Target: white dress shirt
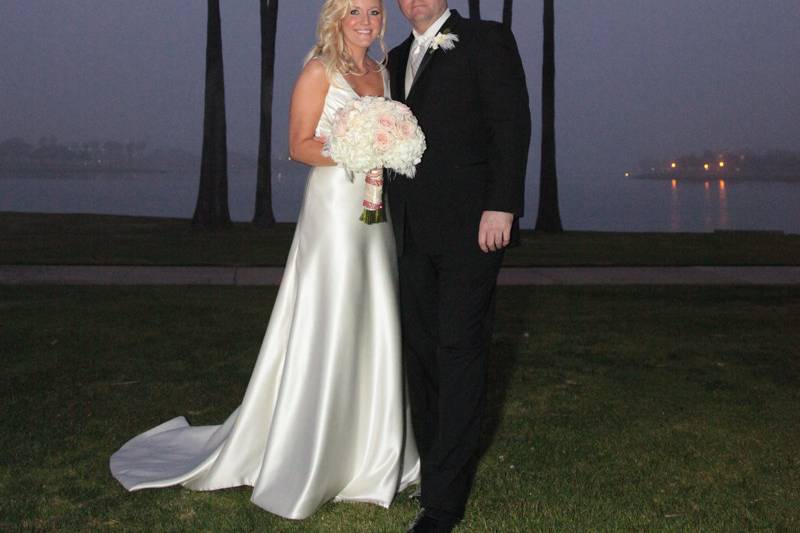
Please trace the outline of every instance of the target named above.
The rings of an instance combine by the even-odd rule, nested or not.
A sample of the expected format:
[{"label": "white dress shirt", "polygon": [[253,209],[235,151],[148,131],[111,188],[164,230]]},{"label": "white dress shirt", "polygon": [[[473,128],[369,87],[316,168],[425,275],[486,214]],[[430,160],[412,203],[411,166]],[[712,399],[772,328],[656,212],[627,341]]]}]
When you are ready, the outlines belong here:
[{"label": "white dress shirt", "polygon": [[415,38],[410,49],[405,76],[405,93],[407,97],[413,84],[418,68],[421,64],[425,54],[428,50],[433,39],[439,32],[444,24],[450,17],[451,13],[448,8],[423,34],[419,34],[416,30],[411,30]]}]

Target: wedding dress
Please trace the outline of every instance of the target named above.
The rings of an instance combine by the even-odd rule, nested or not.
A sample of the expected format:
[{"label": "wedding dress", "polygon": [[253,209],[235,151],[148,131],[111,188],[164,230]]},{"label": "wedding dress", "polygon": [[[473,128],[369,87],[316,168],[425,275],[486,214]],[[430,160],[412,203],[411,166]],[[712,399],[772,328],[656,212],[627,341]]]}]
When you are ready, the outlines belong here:
[{"label": "wedding dress", "polygon": [[[407,408],[401,354],[395,246],[390,224],[366,225],[359,221],[365,180],[351,179],[342,167],[316,167],[311,170],[283,278],[259,354],[241,405],[219,426],[190,427],[184,417],[176,417],[128,441],[110,460],[111,473],[128,491],[179,485],[195,490],[213,490],[244,485],[253,486],[251,501],[268,511],[292,519],[306,518],[327,500],[369,502],[388,507],[398,491],[419,480],[419,462]],[[340,75],[329,88],[316,134],[328,137],[336,110],[358,95]],[[384,71],[384,92],[388,95],[388,83]]]}]

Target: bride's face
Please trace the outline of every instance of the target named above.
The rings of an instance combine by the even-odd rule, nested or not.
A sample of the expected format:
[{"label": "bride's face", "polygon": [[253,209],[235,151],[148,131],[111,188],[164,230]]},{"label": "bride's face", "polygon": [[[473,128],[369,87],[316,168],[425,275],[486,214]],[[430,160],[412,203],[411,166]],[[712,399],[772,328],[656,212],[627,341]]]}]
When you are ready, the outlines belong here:
[{"label": "bride's face", "polygon": [[383,24],[383,11],[380,0],[351,0],[349,12],[342,21],[342,28],[344,39],[347,45],[352,48],[366,49],[379,37]]}]

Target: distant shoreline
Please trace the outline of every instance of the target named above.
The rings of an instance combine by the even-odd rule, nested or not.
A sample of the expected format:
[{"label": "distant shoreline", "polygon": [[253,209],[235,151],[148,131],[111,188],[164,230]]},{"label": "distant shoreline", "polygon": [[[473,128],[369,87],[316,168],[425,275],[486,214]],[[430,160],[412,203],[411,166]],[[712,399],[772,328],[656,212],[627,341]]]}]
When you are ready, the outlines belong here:
[{"label": "distant shoreline", "polygon": [[0,167],[0,176],[24,178],[36,178],[43,174],[50,176],[58,175],[111,174],[117,175],[124,174],[154,174],[158,175],[165,174],[172,172],[171,170],[150,168],[100,168],[96,167],[74,168],[66,168],[62,167],[54,168],[43,167],[39,168],[25,167],[11,168],[5,167]]}]

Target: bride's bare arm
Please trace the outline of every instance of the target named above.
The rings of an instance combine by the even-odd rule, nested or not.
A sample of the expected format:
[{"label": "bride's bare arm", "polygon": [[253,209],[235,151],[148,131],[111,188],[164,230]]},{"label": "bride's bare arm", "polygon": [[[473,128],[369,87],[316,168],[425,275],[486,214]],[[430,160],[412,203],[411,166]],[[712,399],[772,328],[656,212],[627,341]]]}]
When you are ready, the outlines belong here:
[{"label": "bride's bare arm", "polygon": [[293,92],[290,110],[289,131],[289,150],[291,159],[313,166],[334,166],[335,162],[321,153],[324,145],[322,140],[315,138],[315,130],[322,113],[329,84],[324,66],[319,61],[311,60],[306,64],[297,81]]}]

